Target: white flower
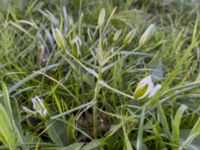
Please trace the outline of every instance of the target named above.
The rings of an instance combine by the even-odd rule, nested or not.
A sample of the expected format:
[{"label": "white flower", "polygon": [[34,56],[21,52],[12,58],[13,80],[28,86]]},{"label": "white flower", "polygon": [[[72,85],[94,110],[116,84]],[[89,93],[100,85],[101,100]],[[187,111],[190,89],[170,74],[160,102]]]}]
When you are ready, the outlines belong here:
[{"label": "white flower", "polygon": [[138,100],[143,99],[147,97],[149,97],[149,98],[154,96],[156,93],[161,87],[161,85],[159,84],[154,87],[153,82],[151,76],[148,76],[146,77],[139,82],[137,86],[134,94],[134,98]]},{"label": "white flower", "polygon": [[46,118],[48,116],[48,112],[46,108],[42,99],[41,100],[38,96],[34,96],[36,97],[32,98],[33,110],[31,110],[28,108],[24,106],[21,107],[25,110],[24,111],[33,115],[37,115],[39,114],[42,118]]},{"label": "white flower", "polygon": [[38,113],[39,113],[41,117],[46,117],[48,113],[48,112],[45,106],[44,105],[42,98],[41,100],[38,96],[34,96],[36,97],[32,98],[33,108],[37,114]]}]

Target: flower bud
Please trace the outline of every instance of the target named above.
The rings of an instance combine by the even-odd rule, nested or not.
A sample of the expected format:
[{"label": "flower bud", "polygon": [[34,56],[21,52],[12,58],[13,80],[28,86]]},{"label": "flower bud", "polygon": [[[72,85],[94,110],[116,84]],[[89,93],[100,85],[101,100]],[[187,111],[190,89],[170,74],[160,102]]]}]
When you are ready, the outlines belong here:
[{"label": "flower bud", "polygon": [[126,44],[130,43],[136,34],[136,30],[134,29],[130,31],[126,36],[123,42],[125,44]]},{"label": "flower bud", "polygon": [[78,56],[82,55],[81,54],[82,41],[81,40],[77,35],[72,41],[73,46],[75,49]]},{"label": "flower bud", "polygon": [[155,31],[155,27],[152,23],[146,30],[141,37],[139,41],[139,46],[141,46],[145,44],[151,37]]},{"label": "flower bud", "polygon": [[58,28],[54,28],[52,29],[53,35],[53,36],[59,48],[65,48],[65,42],[64,37],[60,30]]},{"label": "flower bud", "polygon": [[105,18],[105,9],[103,8],[100,13],[98,21],[98,26],[100,27],[104,24]]},{"label": "flower bud", "polygon": [[122,30],[117,30],[113,37],[113,41],[116,42],[119,38],[122,32]]}]

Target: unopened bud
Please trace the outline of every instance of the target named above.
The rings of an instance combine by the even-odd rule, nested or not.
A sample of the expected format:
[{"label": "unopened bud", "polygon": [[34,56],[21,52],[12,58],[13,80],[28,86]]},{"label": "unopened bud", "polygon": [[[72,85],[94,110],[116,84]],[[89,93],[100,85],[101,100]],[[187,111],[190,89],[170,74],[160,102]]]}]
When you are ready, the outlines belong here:
[{"label": "unopened bud", "polygon": [[143,45],[151,38],[155,31],[155,27],[154,24],[151,24],[145,31],[141,37],[139,41],[139,46],[142,46]]},{"label": "unopened bud", "polygon": [[53,28],[52,30],[54,38],[59,48],[65,48],[65,42],[64,37],[60,30],[57,28]]}]

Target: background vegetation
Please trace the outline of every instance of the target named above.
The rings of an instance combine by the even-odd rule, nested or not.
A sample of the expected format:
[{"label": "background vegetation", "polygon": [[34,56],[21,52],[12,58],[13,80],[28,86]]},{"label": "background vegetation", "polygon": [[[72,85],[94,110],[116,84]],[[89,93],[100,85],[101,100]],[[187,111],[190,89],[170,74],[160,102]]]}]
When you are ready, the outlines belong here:
[{"label": "background vegetation", "polygon": [[[199,12],[200,0],[73,0],[0,0],[0,78],[2,87],[0,91],[0,131],[1,149],[24,149],[42,149],[81,150],[112,150],[179,149],[200,150],[200,141],[199,137],[200,131],[200,79],[199,72],[200,66],[199,31],[200,19]],[[150,74],[155,84],[161,84],[162,88],[152,97],[138,100],[133,96],[139,82]],[[32,101],[38,101],[37,106],[32,105]],[[44,101],[44,107],[40,102]]]}]

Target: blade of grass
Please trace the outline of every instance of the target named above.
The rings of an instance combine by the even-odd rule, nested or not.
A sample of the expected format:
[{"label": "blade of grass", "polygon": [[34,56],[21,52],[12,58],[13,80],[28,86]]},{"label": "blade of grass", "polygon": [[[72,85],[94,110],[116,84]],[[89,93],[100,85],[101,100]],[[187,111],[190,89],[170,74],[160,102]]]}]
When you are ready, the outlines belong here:
[{"label": "blade of grass", "polygon": [[180,125],[183,114],[187,109],[187,106],[185,105],[181,105],[177,111],[173,121],[172,124],[173,133],[172,138],[173,143],[178,145],[179,143],[179,138],[180,132],[179,134],[180,130]]}]

